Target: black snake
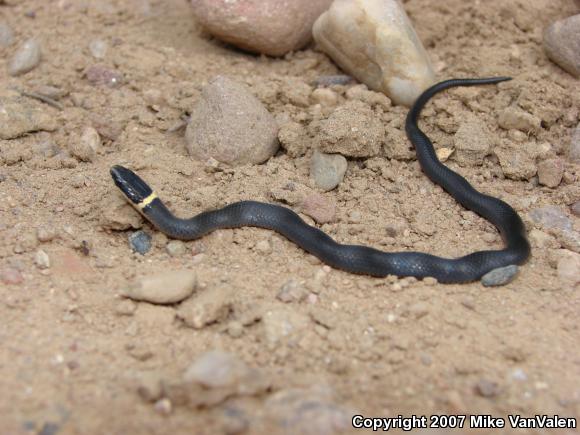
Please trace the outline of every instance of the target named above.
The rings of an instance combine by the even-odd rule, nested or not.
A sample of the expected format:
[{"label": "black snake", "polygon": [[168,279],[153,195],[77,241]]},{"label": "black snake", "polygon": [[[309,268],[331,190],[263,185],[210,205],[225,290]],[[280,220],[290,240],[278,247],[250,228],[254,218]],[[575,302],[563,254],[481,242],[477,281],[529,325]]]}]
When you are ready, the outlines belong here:
[{"label": "black snake", "polygon": [[430,179],[443,188],[464,207],[477,213],[497,227],[505,243],[505,249],[480,251],[458,258],[450,259],[419,252],[384,252],[367,246],[339,244],[322,231],[305,223],[294,211],[282,206],[252,201],[243,201],[234,203],[217,210],[207,211],[188,219],[177,218],[171,213],[148,185],[132,171],[121,166],[112,166],[111,172],[114,182],[133,205],[157,228],[170,237],[185,240],[197,239],[217,229],[250,226],[274,230],[332,267],[355,273],[382,277],[388,275],[422,277],[435,277],[440,283],[466,282],[480,279],[484,274],[501,267],[524,263],[531,253],[523,222],[513,208],[501,200],[478,192],[461,176],[445,166],[438,160],[432,142],[419,128],[417,123],[420,112],[431,97],[440,91],[456,86],[468,86],[497,83],[510,79],[505,77],[479,79],[452,79],[435,84],[420,95],[409,112],[406,121],[406,134],[415,147],[421,168]]}]

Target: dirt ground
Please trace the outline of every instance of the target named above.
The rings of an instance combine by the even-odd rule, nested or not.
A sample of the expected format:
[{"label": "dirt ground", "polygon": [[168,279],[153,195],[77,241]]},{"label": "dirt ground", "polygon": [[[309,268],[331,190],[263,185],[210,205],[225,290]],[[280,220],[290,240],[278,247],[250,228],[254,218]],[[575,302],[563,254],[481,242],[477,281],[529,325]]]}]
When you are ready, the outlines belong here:
[{"label": "dirt ground", "polygon": [[[14,99],[15,89],[34,93],[51,89],[63,110],[20,96],[19,105],[41,111],[49,130],[0,141],[0,328],[0,434],[92,434],[332,433],[347,432],[353,412],[367,416],[428,415],[432,414],[551,415],[580,418],[580,293],[559,279],[556,267],[565,240],[528,218],[532,209],[548,205],[562,206],[577,232],[580,222],[567,207],[580,199],[580,167],[567,161],[565,151],[578,120],[579,82],[549,61],[542,48],[542,30],[553,21],[580,12],[572,0],[406,1],[405,6],[441,78],[510,75],[516,80],[493,87],[451,91],[437,97],[424,113],[422,124],[438,147],[452,147],[461,122],[474,116],[486,125],[497,149],[510,161],[502,167],[493,153],[483,161],[447,161],[479,189],[510,202],[535,232],[533,255],[514,281],[505,287],[487,288],[480,284],[446,285],[408,279],[379,279],[332,270],[281,237],[260,229],[223,230],[186,245],[185,253],[173,257],[166,252],[167,238],[148,225],[123,200],[108,175],[111,164],[126,164],[140,172],[179,215],[184,216],[246,198],[273,202],[290,183],[315,192],[308,170],[312,149],[281,151],[263,165],[213,170],[187,156],[180,120],[189,112],[203,85],[218,73],[243,81],[278,119],[290,119],[306,127],[324,114],[296,88],[312,92],[315,79],[341,71],[313,46],[280,59],[248,55],[218,42],[196,27],[188,3],[182,0],[110,0],[95,2],[76,0],[8,0],[0,3],[0,18],[14,29],[14,44],[0,50],[0,96]],[[370,245],[389,251],[417,250],[451,257],[502,245],[495,228],[474,214],[466,211],[422,174],[401,129],[406,108],[372,109],[384,119],[387,131],[383,152],[370,159],[350,159],[344,182],[323,197],[336,203],[336,220],[320,226],[340,242]],[[255,394],[234,394],[226,400],[194,406],[181,403],[175,396],[149,398],[146,391],[153,378],[177,385],[188,366],[206,351],[224,349],[270,378],[268,387]],[[196,330],[175,317],[178,307],[128,302],[119,293],[128,282],[156,272],[190,269],[198,275],[199,293],[225,287],[233,293],[226,315]],[[7,75],[7,65],[18,45],[32,36],[40,39],[44,55],[39,67],[17,78]],[[541,121],[539,128],[527,134],[498,127],[497,114],[514,103]],[[564,181],[555,189],[539,185],[534,168],[542,153],[565,161]],[[72,156],[86,126],[94,126],[103,138],[102,150],[89,162]],[[122,74],[122,85],[111,87],[90,83],[86,69],[101,64]],[[134,226],[153,235],[153,247],[146,255],[132,253],[127,240]],[[305,299],[286,303],[275,297],[290,279],[304,291]],[[282,405],[294,391],[299,405],[316,395],[320,407],[301,414],[300,406]],[[103,59],[96,59],[88,45],[102,39],[108,47]],[[342,102],[350,85],[334,87]],[[516,430],[518,434],[555,432]],[[280,322],[290,330],[275,332]]]}]

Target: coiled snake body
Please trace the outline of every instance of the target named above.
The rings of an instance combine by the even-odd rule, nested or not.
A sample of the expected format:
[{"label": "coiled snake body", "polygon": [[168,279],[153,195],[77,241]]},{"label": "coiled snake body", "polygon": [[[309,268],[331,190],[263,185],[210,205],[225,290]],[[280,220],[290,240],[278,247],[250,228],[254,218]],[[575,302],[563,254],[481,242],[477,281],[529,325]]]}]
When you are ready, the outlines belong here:
[{"label": "coiled snake body", "polygon": [[217,210],[203,212],[189,219],[181,219],[174,216],[145,182],[133,172],[121,166],[112,166],[111,172],[114,182],[133,205],[157,228],[170,237],[185,240],[197,239],[217,229],[251,226],[274,230],[332,267],[355,273],[381,277],[389,275],[424,277],[435,277],[440,283],[466,282],[480,279],[487,272],[501,267],[524,263],[531,253],[523,222],[513,208],[501,200],[478,192],[461,176],[439,162],[431,140],[419,129],[417,123],[420,112],[429,99],[438,92],[454,86],[468,86],[497,83],[510,79],[506,77],[479,79],[454,79],[441,82],[428,89],[418,98],[408,114],[406,121],[406,134],[415,147],[421,168],[430,179],[443,188],[464,207],[477,213],[497,227],[505,243],[505,249],[480,251],[458,258],[450,259],[419,252],[384,252],[367,246],[339,244],[322,231],[305,223],[297,214],[288,208],[276,205],[252,201],[243,201],[234,203]]}]

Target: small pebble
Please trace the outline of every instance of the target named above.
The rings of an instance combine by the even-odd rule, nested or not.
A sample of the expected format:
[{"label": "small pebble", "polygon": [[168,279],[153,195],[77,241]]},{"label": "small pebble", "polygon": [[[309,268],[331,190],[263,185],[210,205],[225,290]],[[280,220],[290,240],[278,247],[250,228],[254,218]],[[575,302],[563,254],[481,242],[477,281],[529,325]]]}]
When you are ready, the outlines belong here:
[{"label": "small pebble", "polygon": [[528,214],[532,221],[540,225],[541,227],[549,229],[554,228],[566,231],[571,231],[573,227],[571,220],[566,215],[563,208],[556,206],[545,206],[537,208],[531,210]]},{"label": "small pebble", "polygon": [[133,300],[129,299],[125,299],[121,301],[120,301],[115,308],[115,313],[121,316],[132,316],[135,312],[137,309],[138,305]]},{"label": "small pebble", "polygon": [[541,119],[516,107],[508,107],[499,114],[498,121],[499,126],[506,130],[515,129],[528,133],[537,133],[541,128]]},{"label": "small pebble", "polygon": [[91,84],[101,86],[106,86],[112,88],[116,88],[122,85],[124,81],[122,73],[116,70],[103,65],[98,64],[88,67],[85,71],[85,75],[87,79]]},{"label": "small pebble", "polygon": [[315,87],[328,87],[336,85],[342,86],[350,84],[356,81],[349,75],[340,74],[338,75],[326,75],[317,77],[312,84]]},{"label": "small pebble", "polygon": [[171,414],[173,408],[171,400],[167,398],[163,398],[154,403],[154,410],[157,412],[162,415],[167,416]]},{"label": "small pebble", "polygon": [[96,40],[92,40],[89,44],[89,50],[92,56],[97,59],[101,60],[105,58],[107,51],[108,47],[106,42],[100,39],[94,39]]},{"label": "small pebble", "polygon": [[0,110],[0,139],[11,139],[19,137],[31,132],[42,131],[54,131],[58,126],[55,118],[45,108],[41,108],[26,99],[17,97],[12,97],[2,98],[0,95],[0,106],[3,110]]},{"label": "small pebble", "polygon": [[14,34],[12,29],[8,24],[4,22],[0,22],[0,47],[5,48],[9,46],[13,43],[14,39]]},{"label": "small pebble", "polygon": [[5,284],[9,285],[10,284],[21,284],[24,280],[24,278],[20,271],[14,268],[8,267],[0,270],[0,281]]},{"label": "small pebble", "polygon": [[303,213],[313,218],[317,222],[322,224],[334,221],[336,216],[336,204],[322,195],[314,192],[302,200],[300,206]]},{"label": "small pebble", "polygon": [[428,315],[430,311],[430,307],[428,303],[424,302],[417,302],[413,304],[412,304],[408,309],[409,314],[414,318],[418,320],[419,319]]},{"label": "small pebble", "polygon": [[227,319],[233,307],[232,295],[229,289],[222,287],[216,287],[212,288],[208,288],[200,292],[194,297],[188,299],[180,305],[176,315],[188,326],[195,329],[201,329],[211,324],[221,322]]},{"label": "small pebble", "polygon": [[243,335],[244,327],[240,322],[236,321],[233,321],[228,324],[227,328],[227,332],[230,337],[234,338],[238,338],[242,336]]},{"label": "small pebble", "polygon": [[286,303],[295,302],[299,302],[305,299],[307,295],[307,292],[301,284],[293,279],[291,279],[282,286],[277,295],[277,299],[281,301]]},{"label": "small pebble", "polygon": [[57,234],[57,232],[55,228],[51,226],[48,226],[44,225],[39,227],[38,227],[36,231],[37,240],[40,242],[44,243],[49,242],[56,238]]},{"label": "small pebble", "polygon": [[18,76],[26,73],[37,67],[41,60],[41,47],[39,42],[35,39],[29,39],[18,48],[15,53],[9,64],[8,71],[11,76]]},{"label": "small pebble", "polygon": [[208,388],[217,388],[230,387],[238,383],[242,377],[246,375],[248,371],[248,367],[237,355],[219,350],[215,350],[204,353],[196,359],[194,363],[189,366],[184,375],[185,382],[196,382]]},{"label": "small pebble", "polygon": [[554,188],[558,186],[562,180],[564,172],[564,162],[560,159],[549,159],[541,162],[537,165],[538,169],[538,178],[540,184],[549,187]]},{"label": "small pebble", "polygon": [[580,163],[580,124],[578,124],[573,133],[571,138],[569,147],[568,151],[568,155],[569,159],[573,162]]},{"label": "small pebble", "polygon": [[557,266],[557,271],[559,279],[564,283],[572,285],[573,287],[580,284],[580,254],[574,252],[568,251],[564,251],[564,253],[558,261]]},{"label": "small pebble", "polygon": [[512,281],[516,276],[519,270],[518,265],[508,265],[508,266],[495,269],[487,273],[481,278],[481,284],[487,287],[496,286],[500,286],[505,285]]},{"label": "small pebble", "polygon": [[501,390],[500,385],[495,382],[490,381],[486,379],[480,379],[475,387],[476,392],[482,397],[491,398],[495,397],[500,394]]},{"label": "small pebble", "polygon": [[272,251],[272,246],[270,240],[266,239],[261,239],[263,240],[258,241],[255,246],[255,250],[260,253],[266,255],[271,253]]},{"label": "small pebble", "polygon": [[87,126],[83,131],[79,139],[73,139],[73,143],[71,147],[71,153],[81,161],[90,162],[96,158],[98,152],[101,148],[101,140],[97,131],[93,127]]},{"label": "small pebble", "polygon": [[36,252],[35,257],[35,264],[41,269],[46,269],[50,267],[50,259],[48,255],[44,250],[40,249]]},{"label": "small pebble", "polygon": [[549,58],[575,77],[580,78],[580,40],[580,14],[578,14],[555,22],[547,28],[544,34],[544,48]]},{"label": "small pebble", "polygon": [[141,398],[147,402],[155,402],[161,398],[163,394],[163,385],[162,378],[156,373],[143,373],[139,378],[138,383],[137,392]]},{"label": "small pebble", "polygon": [[194,272],[187,270],[165,272],[145,277],[139,278],[133,282],[125,289],[120,293],[125,296],[134,300],[145,301],[156,304],[173,304],[182,301],[187,298],[193,293],[197,286],[197,278]]},{"label": "small pebble", "polygon": [[147,233],[141,230],[133,233],[129,235],[129,243],[133,251],[143,255],[147,253],[151,249],[152,243],[152,237]]},{"label": "small pebble", "polygon": [[325,154],[316,150],[312,157],[310,169],[310,173],[318,187],[325,191],[329,191],[335,188],[343,180],[347,167],[347,162],[346,158],[339,154]]},{"label": "small pebble", "polygon": [[577,217],[580,217],[580,201],[578,201],[576,202],[570,206],[570,209],[573,215]]},{"label": "small pebble", "polygon": [[167,253],[172,257],[179,257],[183,256],[186,252],[186,246],[184,242],[177,240],[173,240],[168,243],[167,242],[166,249]]},{"label": "small pebble", "polygon": [[528,377],[524,371],[520,368],[517,368],[513,370],[511,375],[512,379],[519,381],[525,381],[529,378]]}]

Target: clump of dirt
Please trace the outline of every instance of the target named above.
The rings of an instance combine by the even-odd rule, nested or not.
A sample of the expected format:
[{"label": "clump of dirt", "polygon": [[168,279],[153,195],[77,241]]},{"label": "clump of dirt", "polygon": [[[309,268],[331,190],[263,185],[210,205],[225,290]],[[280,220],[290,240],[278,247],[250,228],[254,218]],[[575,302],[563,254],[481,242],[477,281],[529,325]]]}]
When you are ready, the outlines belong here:
[{"label": "clump of dirt", "polygon": [[[578,264],[580,220],[570,207],[580,201],[580,167],[567,154],[579,117],[579,82],[549,61],[542,49],[543,30],[553,21],[579,12],[576,4],[566,0],[465,2],[461,0],[411,0],[403,2],[441,78],[510,75],[514,80],[492,87],[454,89],[435,97],[423,113],[421,125],[437,147],[454,151],[446,163],[469,179],[477,189],[507,201],[522,215],[530,231],[534,254],[513,282],[502,288],[485,288],[479,283],[446,286],[427,279],[357,276],[329,268],[273,232],[252,228],[219,231],[177,249],[126,203],[109,178],[110,166],[125,164],[139,172],[178,215],[187,216],[243,199],[287,203],[341,243],[363,244],[390,251],[422,251],[450,257],[502,246],[496,228],[463,207],[423,175],[403,131],[406,108],[391,105],[387,98],[348,81],[327,79],[342,72],[314,46],[278,59],[241,53],[208,37],[196,26],[186,1],[109,0],[105,2],[13,0],[0,3],[1,18],[14,30],[14,43],[1,48],[0,71],[5,71],[18,45],[35,36],[42,44],[42,60],[34,70],[17,77],[1,74],[1,104],[18,115],[22,131],[14,133],[15,125],[0,125],[0,315],[2,319],[0,363],[0,413],[5,433],[201,433],[280,432],[295,419],[312,418],[314,428],[342,431],[346,409],[370,416],[450,414],[553,414],[580,419],[578,306],[580,301],[573,270]],[[207,82],[220,73],[245,84],[277,119],[283,150],[263,164],[232,167],[191,160],[185,148],[184,121]],[[251,394],[240,392],[212,401],[212,391],[204,391],[204,406],[188,406],[179,393],[139,396],[151,378],[178,381],[195,360],[210,350],[223,350],[268,376],[268,385]],[[129,282],[174,270],[194,270],[197,281],[192,300],[206,301],[186,313],[184,307],[130,301],[120,295]],[[321,192],[310,175],[311,153],[320,146],[350,156],[345,177],[335,190]],[[127,237],[138,228],[152,235],[152,247],[145,255],[132,252]],[[371,131],[333,131],[331,119],[366,126],[371,118]],[[228,295],[208,302],[206,292]],[[476,122],[474,146],[466,143]],[[303,411],[308,402],[322,405]],[[356,147],[368,142],[367,154]]]}]

